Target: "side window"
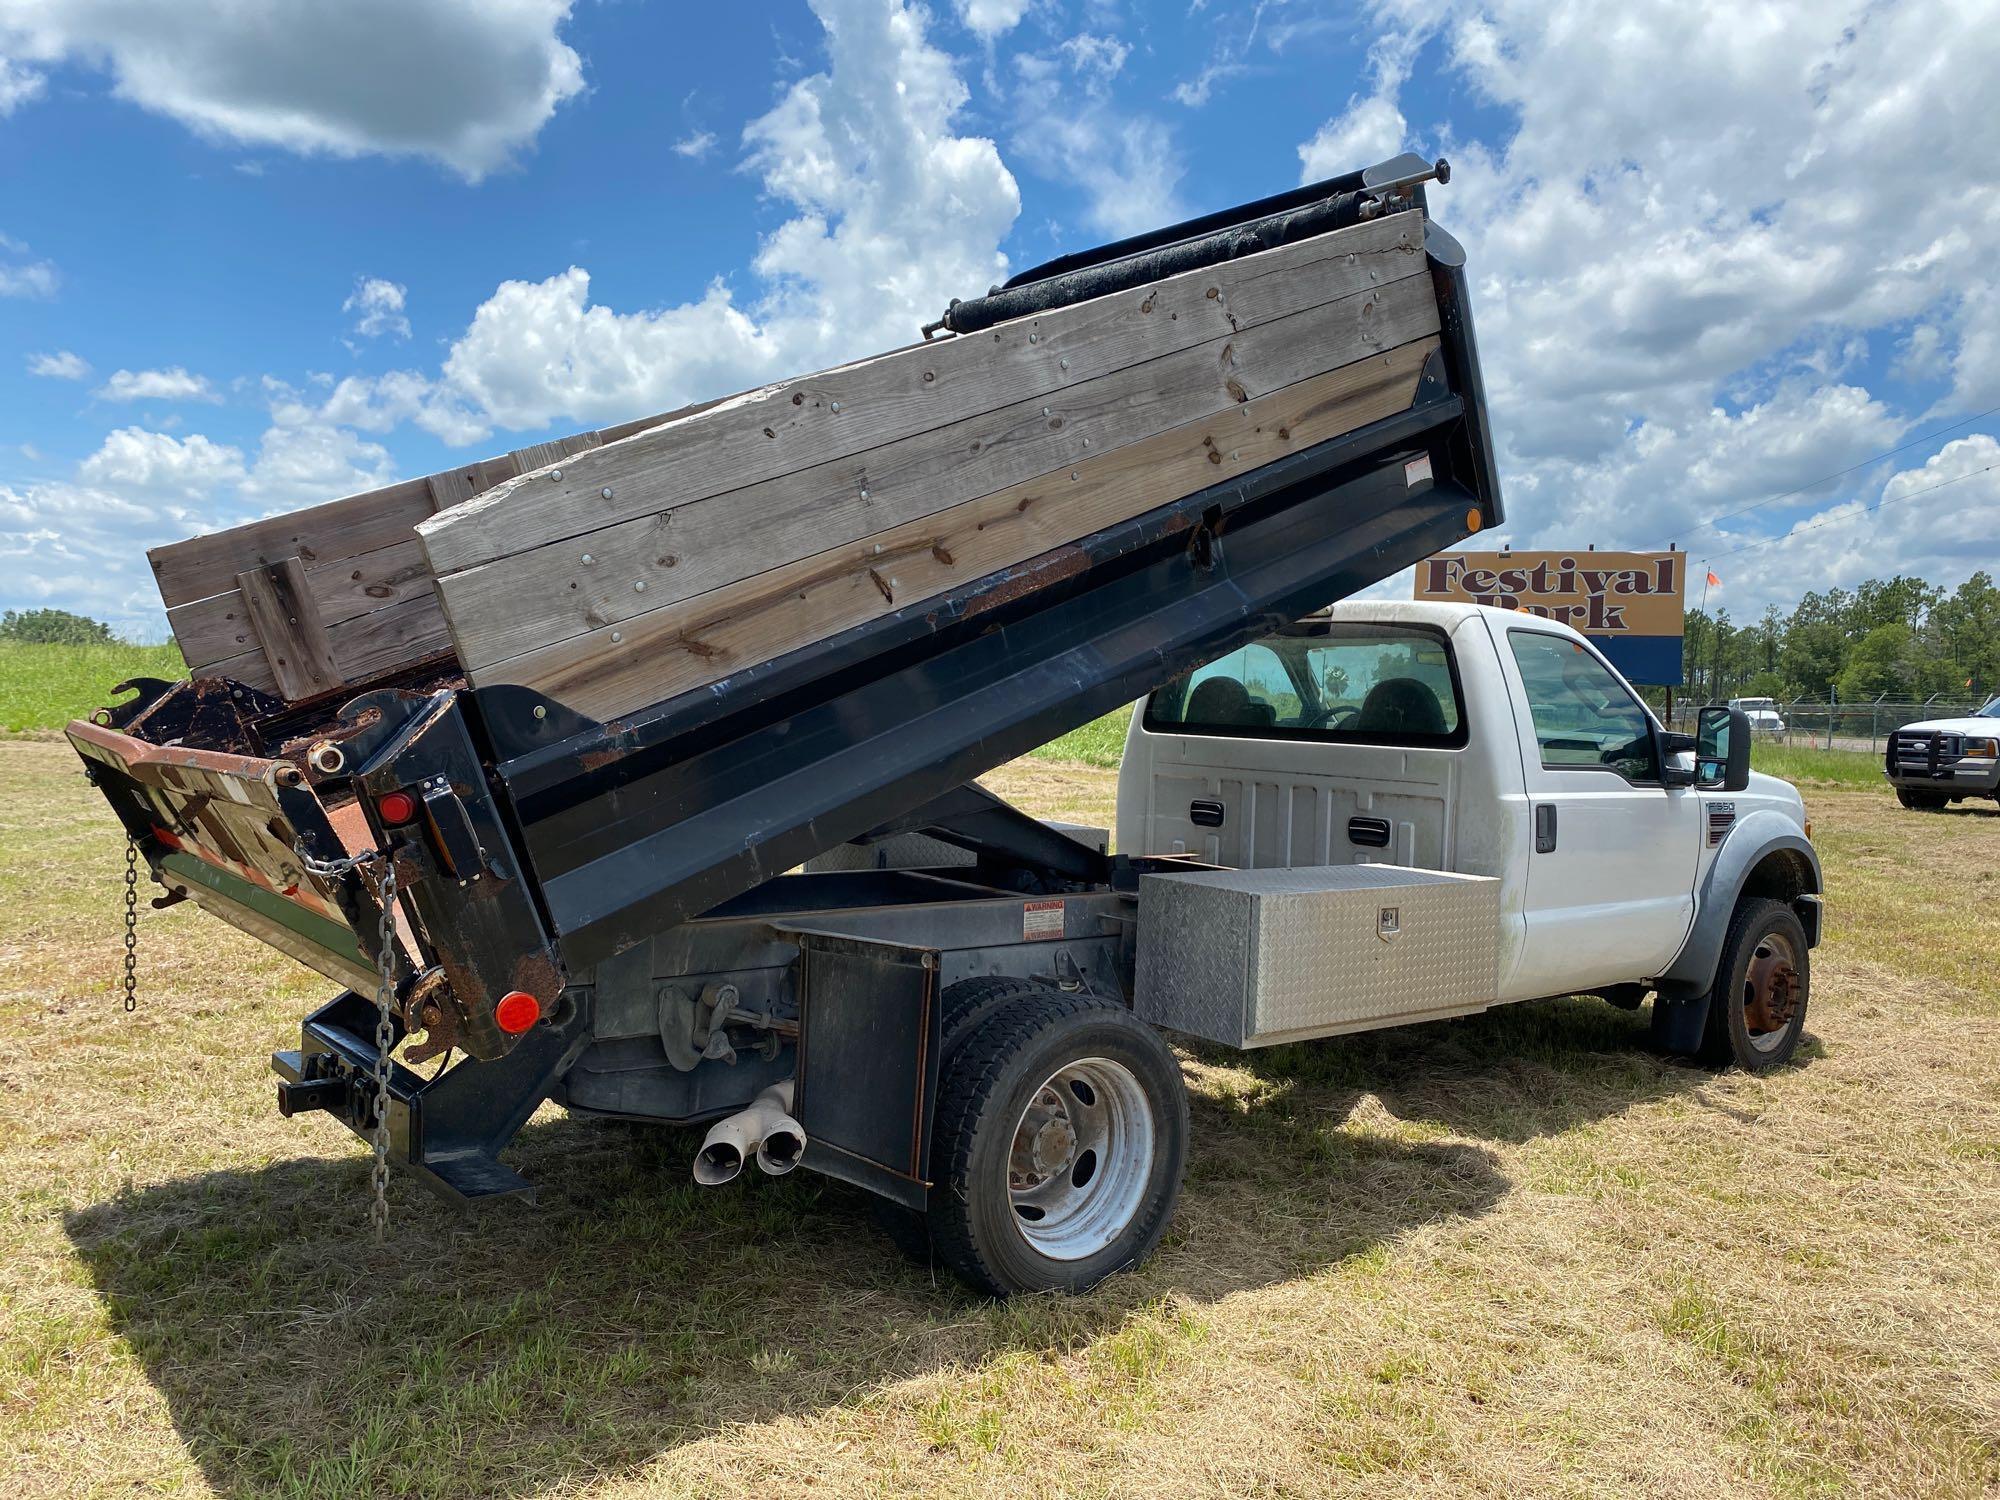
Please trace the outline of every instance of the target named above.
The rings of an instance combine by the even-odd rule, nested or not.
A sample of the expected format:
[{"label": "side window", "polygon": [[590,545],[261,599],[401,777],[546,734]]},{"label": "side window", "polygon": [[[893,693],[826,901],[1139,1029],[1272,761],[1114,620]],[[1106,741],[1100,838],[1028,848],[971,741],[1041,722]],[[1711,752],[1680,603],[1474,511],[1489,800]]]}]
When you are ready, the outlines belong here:
[{"label": "side window", "polygon": [[1655,782],[1661,779],[1650,717],[1625,686],[1593,655],[1574,641],[1540,631],[1510,630],[1510,644],[1520,672],[1545,767],[1609,769],[1634,782]]}]

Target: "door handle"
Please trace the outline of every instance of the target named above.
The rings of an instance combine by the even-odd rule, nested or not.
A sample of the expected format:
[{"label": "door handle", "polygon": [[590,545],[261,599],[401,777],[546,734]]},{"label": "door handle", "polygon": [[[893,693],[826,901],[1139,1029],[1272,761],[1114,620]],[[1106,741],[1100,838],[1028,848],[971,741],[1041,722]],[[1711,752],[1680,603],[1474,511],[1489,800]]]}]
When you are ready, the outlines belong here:
[{"label": "door handle", "polygon": [[1534,847],[1536,853],[1551,853],[1557,849],[1558,810],[1555,804],[1537,804],[1534,809]]},{"label": "door handle", "polygon": [[1226,809],[1224,803],[1219,800],[1209,799],[1196,799],[1189,804],[1189,817],[1191,822],[1200,827],[1221,827],[1224,821]]}]

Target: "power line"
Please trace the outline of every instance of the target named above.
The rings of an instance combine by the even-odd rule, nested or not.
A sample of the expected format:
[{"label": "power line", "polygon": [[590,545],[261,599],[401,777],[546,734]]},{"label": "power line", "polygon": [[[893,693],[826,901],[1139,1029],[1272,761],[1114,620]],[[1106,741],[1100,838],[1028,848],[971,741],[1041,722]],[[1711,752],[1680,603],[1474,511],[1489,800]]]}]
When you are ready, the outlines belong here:
[{"label": "power line", "polygon": [[1795,529],[1779,536],[1765,538],[1705,559],[1705,563],[1788,541],[1807,532],[1854,519],[1877,511],[1887,505],[1918,498],[1974,477],[2000,469],[2000,461],[1926,487],[1900,495],[1883,499],[1860,510],[1828,518]]},{"label": "power line", "polygon": [[1845,468],[1816,478],[1793,489],[1754,503],[1741,509],[1702,521],[1689,530],[1696,532],[1718,526],[1723,522],[1800,495],[1831,481],[1872,466],[1909,449],[1929,443],[1949,432],[2000,413],[2000,405],[1953,423]]}]

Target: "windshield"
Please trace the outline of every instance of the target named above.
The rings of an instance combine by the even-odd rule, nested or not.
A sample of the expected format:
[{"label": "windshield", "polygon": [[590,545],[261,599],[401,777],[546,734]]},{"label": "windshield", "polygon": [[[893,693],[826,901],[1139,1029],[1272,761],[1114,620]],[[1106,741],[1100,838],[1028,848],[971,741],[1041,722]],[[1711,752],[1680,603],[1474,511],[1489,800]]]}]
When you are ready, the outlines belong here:
[{"label": "windshield", "polygon": [[1984,705],[1975,716],[2000,719],[2000,697],[1996,697]]},{"label": "windshield", "polygon": [[1773,700],[1769,698],[1744,698],[1736,701],[1736,706],[1748,710],[1757,710],[1773,708],[1775,705]]}]

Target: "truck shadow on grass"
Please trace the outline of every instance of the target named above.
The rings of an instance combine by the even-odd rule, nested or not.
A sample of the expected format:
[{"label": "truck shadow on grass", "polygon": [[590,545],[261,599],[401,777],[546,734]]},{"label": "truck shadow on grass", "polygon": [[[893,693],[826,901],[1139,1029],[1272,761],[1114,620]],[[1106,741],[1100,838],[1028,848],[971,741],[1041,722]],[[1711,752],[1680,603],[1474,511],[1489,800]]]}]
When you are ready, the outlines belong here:
[{"label": "truck shadow on grass", "polygon": [[[523,1132],[513,1159],[542,1188],[539,1207],[510,1202],[465,1217],[398,1183],[389,1243],[369,1240],[365,1161],[356,1153],[160,1182],[70,1215],[66,1227],[115,1324],[167,1401],[181,1439],[222,1494],[516,1496],[637,1468],[677,1448],[754,1423],[889,1400],[934,1448],[958,1441],[938,1400],[880,1394],[900,1380],[976,1369],[1009,1352],[1115,1351],[1124,1336],[1175,1324],[1177,1308],[1368,1258],[1417,1225],[1486,1214],[1510,1186],[1494,1149],[1699,1084],[1703,1076],[1636,1051],[1644,1018],[1567,1000],[1436,1026],[1249,1055],[1195,1053],[1194,1142],[1182,1212],[1160,1256],[1084,1298],[986,1302],[901,1257],[873,1225],[865,1196],[805,1172],[703,1191],[686,1180],[696,1135],[548,1117]],[[1378,1130],[1355,1107],[1370,1095],[1400,1123]],[[333,1127],[313,1122],[308,1139],[323,1150]]]}]

